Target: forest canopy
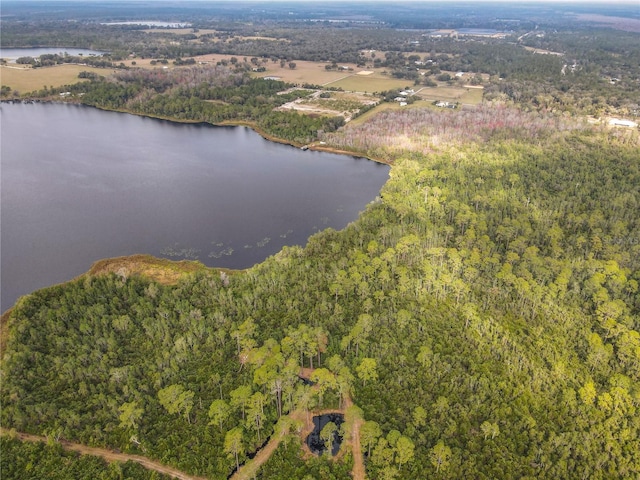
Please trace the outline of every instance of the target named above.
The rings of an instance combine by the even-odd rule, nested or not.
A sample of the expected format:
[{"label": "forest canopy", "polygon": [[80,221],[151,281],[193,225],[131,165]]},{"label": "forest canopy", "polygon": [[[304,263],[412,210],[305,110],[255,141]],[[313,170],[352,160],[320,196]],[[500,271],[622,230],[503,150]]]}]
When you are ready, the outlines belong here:
[{"label": "forest canopy", "polygon": [[[613,129],[589,124],[584,115],[614,108],[633,114],[638,47],[628,31],[610,46],[611,32],[603,32],[591,58],[567,29],[550,30],[544,35],[524,35],[533,25],[523,22],[520,45],[412,37],[412,31],[374,28],[359,36],[357,24],[290,20],[274,26],[269,11],[255,23],[266,29],[259,40],[244,12],[241,21],[224,16],[193,28],[219,28],[217,39],[167,38],[168,32],[145,33],[140,27],[117,27],[123,38],[105,37],[106,26],[72,23],[62,30],[57,14],[50,14],[32,38],[23,23],[3,24],[2,38],[20,45],[73,38],[84,46],[111,48],[115,62],[128,57],[127,42],[146,55],[175,60],[206,51],[227,51],[285,61],[310,58],[316,41],[304,30],[329,32],[324,61],[358,61],[365,45],[386,49],[379,60],[398,72],[406,68],[416,41],[443,67],[490,75],[482,106],[442,109],[433,105],[384,108],[346,125],[342,117],[303,115],[278,108],[320,89],[251,77],[251,60],[212,65],[182,64],[172,70],[125,68],[63,88],[84,105],[185,121],[246,123],[277,139],[300,145],[322,140],[324,146],[392,163],[390,178],[375,201],[343,231],[325,230],[311,237],[305,247],[289,247],[244,272],[199,269],[171,286],[126,273],[89,275],[27,295],[3,318],[0,404],[2,474],[10,478],[65,478],[161,478],[137,464],[105,464],[101,459],[73,454],[63,448],[64,441],[145,457],[196,476],[222,480],[240,472],[272,438],[282,440],[254,478],[349,479],[363,461],[366,478],[608,479],[640,477],[640,139],[637,129]],[[302,442],[304,421],[319,411],[342,411],[346,423],[322,431],[327,444],[337,435],[348,445],[336,457],[311,455]],[[525,47],[561,50],[575,45],[576,74],[562,74],[563,60],[529,54]],[[446,27],[442,16],[414,19],[415,24]],[[41,436],[47,443],[21,442],[16,432]],[[54,99],[51,88],[32,97]],[[619,74],[620,82],[602,81]]]},{"label": "forest canopy", "polygon": [[[248,271],[223,280],[216,274],[199,274],[171,288],[140,278],[96,277],[42,290],[23,299],[11,313],[10,334],[3,360],[2,425],[33,433],[57,433],[64,438],[145,454],[194,474],[222,479],[232,472],[236,462],[227,445],[229,432],[240,432],[239,462],[258,449],[280,415],[292,411],[307,388],[296,380],[300,366],[325,368],[331,375],[315,403],[337,407],[343,394],[350,391],[372,433],[364,441],[366,466],[369,477],[477,476],[554,478],[632,476],[638,473],[640,378],[638,291],[640,169],[637,135],[591,130],[552,131],[534,144],[500,138],[441,147],[439,152],[398,157],[378,202],[343,232],[326,231],[313,236],[305,248],[289,248]],[[412,444],[415,454],[404,458],[397,434]]]}]

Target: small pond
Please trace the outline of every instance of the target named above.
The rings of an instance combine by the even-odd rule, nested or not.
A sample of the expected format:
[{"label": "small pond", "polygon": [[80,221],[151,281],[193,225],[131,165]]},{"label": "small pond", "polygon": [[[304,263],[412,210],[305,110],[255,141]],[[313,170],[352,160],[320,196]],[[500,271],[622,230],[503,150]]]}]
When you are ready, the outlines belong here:
[{"label": "small pond", "polygon": [[306,443],[314,454],[322,455],[326,450],[325,441],[321,438],[320,434],[323,428],[330,422],[332,422],[336,425],[337,429],[334,435],[332,444],[331,455],[334,456],[338,453],[342,442],[342,438],[339,434],[340,427],[344,421],[344,415],[339,413],[331,413],[315,416],[313,417],[314,429],[309,435],[306,440]]}]

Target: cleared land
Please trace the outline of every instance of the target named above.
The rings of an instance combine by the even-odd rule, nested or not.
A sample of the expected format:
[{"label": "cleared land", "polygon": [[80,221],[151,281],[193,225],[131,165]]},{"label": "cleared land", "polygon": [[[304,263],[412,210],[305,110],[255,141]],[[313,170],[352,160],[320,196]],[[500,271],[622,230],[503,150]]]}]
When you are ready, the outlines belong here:
[{"label": "cleared land", "polygon": [[66,64],[49,67],[35,68],[26,67],[28,68],[17,67],[13,65],[0,67],[0,84],[4,86],[9,86],[12,90],[20,92],[21,94],[36,91],[48,87],[57,87],[84,81],[84,79],[78,78],[78,74],[84,71],[93,72],[99,75],[107,76],[114,70],[71,64]]},{"label": "cleared land", "polygon": [[483,95],[483,87],[469,87],[447,86],[439,86],[437,87],[426,87],[419,89],[416,93],[422,99],[428,101],[451,101],[474,105],[481,103]]},{"label": "cleared land", "polygon": [[604,25],[615,29],[632,32],[640,32],[640,19],[627,18],[596,14],[576,14],[579,20],[596,23],[600,25]]},{"label": "cleared land", "polygon": [[91,276],[104,275],[112,273],[129,276],[132,275],[139,275],[165,285],[175,285],[183,278],[194,273],[203,271],[212,270],[199,262],[186,260],[176,261],[153,257],[149,255],[133,255],[131,256],[119,257],[100,260],[94,263],[86,275]]},{"label": "cleared land", "polygon": [[297,110],[299,113],[335,116],[343,116],[347,122],[348,120],[365,105],[374,104],[378,102],[378,98],[373,96],[354,93],[342,92],[331,92],[329,98],[320,98],[321,91],[317,91],[308,97],[296,100],[283,105],[278,109],[283,110]]},{"label": "cleared land", "polygon": [[412,88],[413,82],[405,79],[398,79],[376,72],[366,75],[357,75],[355,71],[345,77],[344,73],[342,78],[326,85],[327,86],[341,88],[346,91],[367,92],[367,93],[380,92],[396,89],[402,89],[408,87]]},{"label": "cleared land", "polygon": [[266,72],[255,72],[256,77],[275,76],[279,77],[284,81],[294,83],[321,85],[327,86],[340,79],[352,75],[357,71],[355,65],[348,65],[355,70],[349,71],[337,70],[326,70],[325,63],[305,61],[295,61],[296,66],[294,70],[288,67],[288,62],[284,67],[280,67],[280,63],[269,62],[262,66],[266,67]]}]

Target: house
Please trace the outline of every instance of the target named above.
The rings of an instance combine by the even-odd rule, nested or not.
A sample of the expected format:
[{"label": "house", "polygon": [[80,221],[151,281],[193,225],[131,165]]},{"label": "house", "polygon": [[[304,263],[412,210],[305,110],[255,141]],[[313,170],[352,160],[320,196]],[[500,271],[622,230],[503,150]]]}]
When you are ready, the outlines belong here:
[{"label": "house", "polygon": [[609,119],[609,125],[612,126],[621,126],[625,127],[634,128],[638,127],[638,123],[632,121],[614,118],[610,118],[612,119]]},{"label": "house", "polygon": [[434,102],[434,105],[441,108],[449,108],[453,109],[457,108],[456,104],[448,102],[442,101],[437,101],[439,102]]}]

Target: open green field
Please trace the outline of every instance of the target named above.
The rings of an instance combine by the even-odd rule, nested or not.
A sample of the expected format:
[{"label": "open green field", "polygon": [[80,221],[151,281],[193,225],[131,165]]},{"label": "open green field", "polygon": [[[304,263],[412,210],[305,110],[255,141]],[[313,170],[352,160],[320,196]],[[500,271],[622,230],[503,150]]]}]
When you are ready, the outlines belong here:
[{"label": "open green field", "polygon": [[397,103],[384,102],[379,104],[379,105],[354,119],[348,124],[351,126],[358,125],[367,121],[368,119],[377,114],[384,111],[394,110],[398,110],[402,108],[408,108],[406,107],[402,107]]},{"label": "open green field", "polygon": [[[279,62],[275,63],[271,61],[263,65],[267,68],[265,72],[254,73],[257,77],[274,76],[279,77],[282,81],[302,84],[306,83],[318,85],[334,86],[334,82],[339,80],[354,73],[354,71],[346,71],[326,70],[325,63],[306,61],[293,61],[296,65],[295,69],[290,69],[288,64],[281,68]],[[355,69],[355,64],[350,66]]]},{"label": "open green field", "polygon": [[420,98],[427,101],[442,101],[457,102],[474,105],[482,102],[483,94],[483,89],[475,87],[443,86],[439,86],[437,87],[425,87],[415,91]]},{"label": "open green field", "polygon": [[11,66],[4,66],[0,67],[0,84],[3,86],[9,86],[12,90],[17,91],[21,94],[27,93],[43,89],[45,86],[50,87],[58,87],[83,81],[83,79],[78,78],[78,74],[83,71],[93,72],[99,75],[107,75],[113,72],[111,69],[98,68],[72,64],[66,64],[49,67],[37,68],[23,68]]},{"label": "open green field", "polygon": [[338,87],[348,91],[367,92],[367,93],[378,92],[407,87],[412,88],[413,82],[403,79],[397,79],[378,73],[374,73],[369,75],[363,75],[353,74],[326,85],[329,87]]}]

